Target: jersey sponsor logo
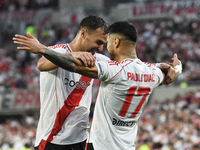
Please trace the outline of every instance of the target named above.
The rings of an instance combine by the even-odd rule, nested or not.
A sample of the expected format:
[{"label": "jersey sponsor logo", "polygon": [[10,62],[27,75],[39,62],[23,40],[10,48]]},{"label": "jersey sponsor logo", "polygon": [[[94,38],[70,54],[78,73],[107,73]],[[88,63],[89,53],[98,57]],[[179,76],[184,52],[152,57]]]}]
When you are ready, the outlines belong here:
[{"label": "jersey sponsor logo", "polygon": [[112,123],[113,125],[118,126],[126,126],[131,127],[135,125],[136,121],[124,121],[113,118]]},{"label": "jersey sponsor logo", "polygon": [[87,88],[90,84],[89,80],[88,82],[82,81],[81,80],[80,78],[79,81],[75,82],[74,80],[70,80],[70,82],[68,78],[64,78],[64,83],[65,85],[69,85],[70,87],[74,87],[75,85],[76,88],[80,88],[84,89]]},{"label": "jersey sponsor logo", "polygon": [[153,74],[136,74],[129,72],[127,74],[127,79],[130,80],[141,82],[155,82]]}]

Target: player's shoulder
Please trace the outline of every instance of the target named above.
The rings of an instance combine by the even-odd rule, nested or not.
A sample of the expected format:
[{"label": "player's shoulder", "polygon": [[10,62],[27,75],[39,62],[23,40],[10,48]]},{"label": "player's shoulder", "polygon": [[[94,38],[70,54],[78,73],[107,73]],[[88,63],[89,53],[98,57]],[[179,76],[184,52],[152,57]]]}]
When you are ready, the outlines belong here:
[{"label": "player's shoulder", "polygon": [[68,46],[67,42],[66,44],[58,44],[50,46],[48,47],[53,49],[60,48],[66,49]]},{"label": "player's shoulder", "polygon": [[136,69],[138,71],[145,72],[149,71],[147,72],[153,72],[151,71],[155,70],[155,66],[153,64],[146,62],[144,62],[137,58],[138,59],[130,59],[133,60],[131,64],[132,66],[131,67]]},{"label": "player's shoulder", "polygon": [[108,60],[110,60],[110,58],[104,55],[99,53],[95,53],[94,56],[95,57],[97,61]]},{"label": "player's shoulder", "polygon": [[144,64],[148,67],[153,67],[154,69],[155,65],[153,64],[148,62],[144,62]]},{"label": "player's shoulder", "polygon": [[67,53],[72,52],[72,51],[68,44],[67,43],[65,44],[58,44],[51,46],[48,47],[52,49],[55,51],[62,53]]}]

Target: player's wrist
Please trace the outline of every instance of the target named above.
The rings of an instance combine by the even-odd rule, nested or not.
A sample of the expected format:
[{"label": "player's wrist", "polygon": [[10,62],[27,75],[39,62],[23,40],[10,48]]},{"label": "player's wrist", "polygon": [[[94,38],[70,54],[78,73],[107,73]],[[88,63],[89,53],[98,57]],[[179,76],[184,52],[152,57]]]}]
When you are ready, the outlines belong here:
[{"label": "player's wrist", "polygon": [[177,65],[173,68],[176,69],[179,73],[180,75],[182,72],[182,65],[180,64],[181,65]]},{"label": "player's wrist", "polygon": [[43,45],[42,45],[40,49],[38,50],[40,50],[39,53],[42,54],[42,55],[47,53],[47,52],[52,50],[52,49]]},{"label": "player's wrist", "polygon": [[157,63],[154,65],[158,68],[160,68],[162,63]]}]

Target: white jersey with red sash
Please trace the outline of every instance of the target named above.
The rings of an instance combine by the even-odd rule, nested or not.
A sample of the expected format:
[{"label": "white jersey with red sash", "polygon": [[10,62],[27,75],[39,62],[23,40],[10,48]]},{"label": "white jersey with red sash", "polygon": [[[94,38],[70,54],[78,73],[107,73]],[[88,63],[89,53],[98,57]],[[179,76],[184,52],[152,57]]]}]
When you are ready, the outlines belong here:
[{"label": "white jersey with red sash", "polygon": [[93,144],[95,150],[135,150],[135,146],[134,142],[136,138],[137,130],[137,121],[141,114],[144,107],[148,100],[149,95],[152,93],[153,88],[157,87],[161,83],[163,79],[163,75],[160,69],[151,64],[142,62],[138,59],[126,59],[121,62],[111,61],[106,61],[97,62],[96,65],[98,69],[98,79],[102,81],[100,87],[99,92],[96,103],[94,112],[94,116],[88,141]]},{"label": "white jersey with red sash", "polygon": [[[37,129],[35,146],[38,146],[40,144],[39,150],[45,147],[46,143],[49,142],[60,145],[66,145],[78,143],[86,140],[88,135],[87,130],[89,127],[89,116],[90,108],[92,97],[92,89],[93,79],[88,78],[79,74],[70,72],[60,68],[52,70],[43,72],[40,73],[40,100],[41,104],[39,121]],[[56,51],[62,53],[67,53],[72,51],[68,44],[59,44],[54,46],[50,47]],[[108,59],[107,57],[100,54],[95,54],[98,60],[104,59]]]}]

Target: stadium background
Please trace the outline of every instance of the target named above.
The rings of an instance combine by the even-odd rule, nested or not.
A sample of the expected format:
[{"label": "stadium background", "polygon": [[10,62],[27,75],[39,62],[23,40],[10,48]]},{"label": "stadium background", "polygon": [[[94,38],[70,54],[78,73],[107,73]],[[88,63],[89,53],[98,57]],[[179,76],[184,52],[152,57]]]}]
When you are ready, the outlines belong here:
[{"label": "stadium background", "polygon": [[[7,150],[12,147],[15,150],[20,150],[25,146],[33,149],[36,128],[39,116],[39,109],[40,105],[39,98],[39,72],[36,66],[37,61],[41,56],[28,53],[24,51],[17,51],[15,46],[12,41],[12,38],[16,33],[25,35],[26,31],[28,31],[38,38],[41,43],[48,45],[70,42],[76,33],[79,22],[84,17],[90,14],[97,14],[104,18],[107,23],[111,24],[116,21],[126,20],[134,23],[138,30],[139,36],[137,44],[137,50],[138,56],[141,60],[151,62],[170,62],[174,53],[177,53],[183,64],[183,72],[174,83],[164,86],[155,89],[139,121],[138,137],[136,142],[137,149],[144,150],[145,145],[153,149],[160,148],[163,150],[191,150],[200,149],[200,81],[200,1],[196,0],[153,0],[149,1],[141,0],[43,0],[0,0],[0,146],[2,150]],[[90,119],[92,115],[98,90],[99,82],[95,81]],[[108,55],[108,53],[104,47],[103,54]]]}]

